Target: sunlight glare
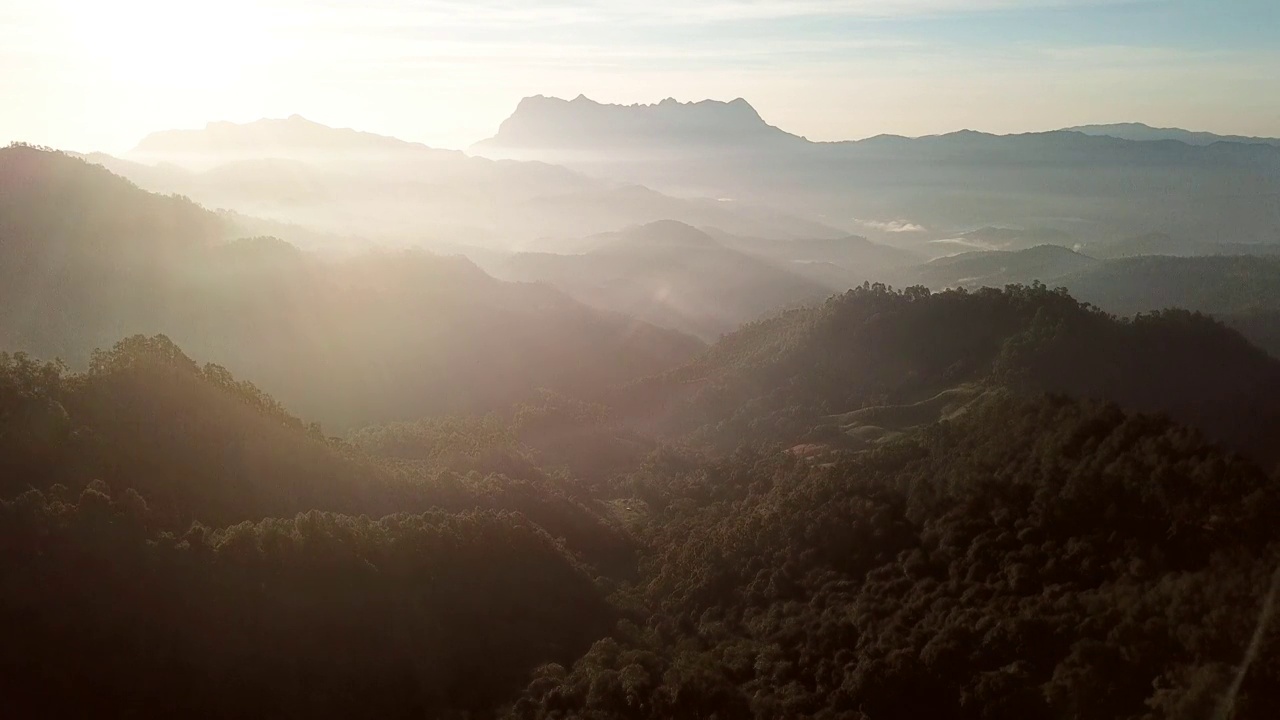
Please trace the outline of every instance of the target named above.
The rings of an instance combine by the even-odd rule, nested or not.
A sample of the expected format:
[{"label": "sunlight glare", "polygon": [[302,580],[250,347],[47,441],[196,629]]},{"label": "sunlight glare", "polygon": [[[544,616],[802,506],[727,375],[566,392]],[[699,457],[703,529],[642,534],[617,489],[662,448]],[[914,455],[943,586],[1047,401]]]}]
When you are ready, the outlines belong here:
[{"label": "sunlight glare", "polygon": [[215,4],[200,4],[159,0],[123,0],[112,3],[64,2],[60,8],[68,28],[72,30],[77,51],[86,65],[97,67],[117,82],[126,79],[153,87],[223,87],[244,80],[251,70],[280,56],[284,49],[270,33],[272,18],[256,8],[250,0],[228,0]]}]

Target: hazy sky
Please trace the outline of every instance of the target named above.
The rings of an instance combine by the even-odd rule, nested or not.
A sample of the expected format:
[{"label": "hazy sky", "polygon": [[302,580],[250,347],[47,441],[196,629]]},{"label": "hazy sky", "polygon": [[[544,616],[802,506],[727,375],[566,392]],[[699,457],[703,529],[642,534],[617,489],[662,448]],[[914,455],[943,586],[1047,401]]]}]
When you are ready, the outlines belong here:
[{"label": "hazy sky", "polygon": [[523,95],[543,94],[623,103],[746,97],[770,123],[817,140],[856,138],[886,132],[915,135],[969,128],[997,132],[1039,130],[1092,122],[1138,121],[1230,133],[1280,136],[1280,0],[552,0],[547,2],[507,0],[203,0],[0,0],[0,141],[23,140],[72,149],[126,150],[150,130],[300,114],[320,122],[389,134],[442,147],[462,147],[492,134]]}]

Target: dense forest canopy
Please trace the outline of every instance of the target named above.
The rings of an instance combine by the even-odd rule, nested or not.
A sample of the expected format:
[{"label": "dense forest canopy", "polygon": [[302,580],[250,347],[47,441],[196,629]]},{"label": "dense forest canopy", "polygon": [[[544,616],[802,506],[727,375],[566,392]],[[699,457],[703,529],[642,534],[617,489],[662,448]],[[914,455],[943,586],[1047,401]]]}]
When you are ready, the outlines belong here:
[{"label": "dense forest canopy", "polygon": [[1134,410],[1166,413],[1269,465],[1280,459],[1271,440],[1279,422],[1280,364],[1231,330],[1204,315],[1175,310],[1119,319],[1042,285],[934,293],[918,286],[900,292],[870,283],[812,308],[791,311],[742,328],[684,367],[631,385],[618,393],[619,400],[641,418],[732,447],[744,439],[796,443],[834,436],[840,444],[859,421],[848,414],[872,407],[896,409],[899,424],[918,425],[941,417],[929,408],[939,398],[1004,386],[1028,393],[1050,392],[1114,401]]},{"label": "dense forest canopy", "polygon": [[[746,423],[740,411],[712,426],[689,424],[733,403],[694,398],[703,415],[675,415],[654,440],[628,389],[603,406],[547,392],[505,412],[369,427],[341,441],[293,416],[271,397],[217,365],[200,366],[165,336],[135,336],[96,354],[83,374],[17,354],[0,360],[0,443],[4,451],[4,615],[16,629],[3,655],[13,706],[72,714],[95,708],[219,717],[249,709],[290,716],[579,717],[1032,717],[1200,718],[1230,697],[1233,717],[1267,717],[1280,650],[1271,633],[1241,666],[1280,559],[1275,477],[1208,442],[1221,416],[1185,416],[1205,431],[1121,408],[1144,405],[1138,369],[1169,397],[1206,348],[1243,383],[1268,375],[1274,362],[1209,319],[1169,314],[1122,323],[1044,287],[941,295],[870,287],[742,329],[682,370],[652,381],[661,387],[720,368],[728,398],[779,388],[743,404],[761,423],[742,425],[742,444],[730,449],[723,423]],[[1087,353],[1044,366],[1046,355],[1096,342],[1102,354],[1139,353],[1136,369],[1108,384],[1079,384],[1099,371]],[[1241,416],[1265,406],[1265,396],[1224,395]],[[950,386],[950,405],[902,405]],[[1072,399],[1062,393],[1114,395],[1112,402]],[[868,417],[887,431],[866,442]]]}]

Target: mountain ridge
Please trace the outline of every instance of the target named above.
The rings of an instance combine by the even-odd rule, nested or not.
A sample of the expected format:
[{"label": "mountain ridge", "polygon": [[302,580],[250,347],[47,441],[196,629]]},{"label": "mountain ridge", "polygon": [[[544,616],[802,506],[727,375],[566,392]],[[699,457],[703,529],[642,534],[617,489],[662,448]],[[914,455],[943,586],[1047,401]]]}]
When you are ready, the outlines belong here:
[{"label": "mountain ridge", "polygon": [[589,305],[629,315],[708,340],[781,307],[819,300],[830,294],[831,288],[768,258],[730,247],[703,230],[669,219],[590,237],[575,242],[573,255],[545,252],[517,253],[496,264],[494,274],[507,280],[544,282]]},{"label": "mountain ridge", "polygon": [[[85,365],[94,350],[125,336],[165,334],[197,357],[215,358],[309,416],[337,427],[505,405],[535,387],[590,392],[671,366],[699,351],[703,343],[687,335],[589,307],[550,287],[501,281],[481,271],[470,259],[388,250],[329,260],[289,250],[278,239],[225,243],[226,219],[186,199],[149,193],[103,168],[63,154],[17,147],[0,150],[0,217],[6,218],[6,242],[0,245],[0,347]],[[484,372],[487,382],[469,385],[449,379],[465,376]]]},{"label": "mountain ridge", "polygon": [[1280,138],[1234,135],[1225,135],[1202,131],[1196,131],[1173,127],[1156,127],[1140,122],[1097,124],[1077,126],[1063,129],[1064,131],[1075,132],[1093,136],[1107,136],[1136,141],[1149,141],[1172,140],[1191,145],[1208,145],[1219,142],[1226,142],[1244,144],[1260,144],[1280,146]]},{"label": "mountain ridge", "polygon": [[[715,120],[733,120],[761,131],[769,130],[812,146],[829,146],[871,144],[918,140],[948,140],[1039,137],[1073,134],[1088,137],[1104,137],[1131,142],[1172,141],[1194,146],[1204,146],[1216,143],[1280,145],[1280,138],[1219,134],[1173,127],[1156,127],[1141,123],[1125,123],[1082,125],[1049,130],[1031,130],[1019,132],[997,133],[967,128],[915,136],[884,133],[866,137],[816,141],[768,123],[751,103],[741,96],[729,101],[710,99],[680,101],[670,97],[654,103],[603,103],[580,94],[571,100],[540,94],[522,98],[494,136],[478,141],[473,147],[501,146],[507,140],[525,141],[525,138],[511,136],[509,131],[525,121],[530,114],[546,112],[560,113],[556,119],[573,118],[567,111],[607,113],[614,119],[646,115],[650,118],[681,119],[685,122]],[[522,133],[534,127],[519,127]]]},{"label": "mountain ridge", "polygon": [[555,129],[571,128],[579,144],[600,146],[655,141],[686,145],[698,142],[718,146],[746,140],[778,144],[807,143],[805,139],[768,124],[748,101],[740,97],[730,101],[707,100],[682,102],[669,97],[657,103],[624,105],[600,103],[581,95],[572,100],[539,95],[523,98],[509,117],[503,121],[496,135],[474,144],[474,148],[537,147],[540,139]]},{"label": "mountain ridge", "polygon": [[917,138],[886,136],[837,142],[813,142],[764,123],[754,112],[734,113],[726,102],[703,106],[725,112],[704,114],[696,103],[640,106],[602,105],[589,100],[569,101],[544,99],[522,103],[494,137],[472,146],[477,154],[557,163],[593,176],[644,185],[663,192],[782,205],[808,217],[896,219],[936,231],[935,239],[968,228],[988,226],[1067,228],[1082,241],[1152,232],[1182,232],[1204,236],[1216,235],[1228,218],[1240,243],[1274,241],[1274,228],[1280,225],[1280,207],[1259,200],[1280,191],[1280,147],[1226,142],[1195,146],[1174,140],[1140,141],[1061,130],[1003,135],[968,130]]},{"label": "mountain ridge", "polygon": [[202,129],[162,131],[150,135],[139,144],[144,149],[121,158],[99,153],[80,154],[151,191],[186,195],[202,203],[285,224],[309,227],[330,235],[417,245],[490,248],[505,244],[513,245],[545,235],[584,236],[632,224],[670,218],[695,224],[720,226],[739,232],[763,225],[767,234],[782,237],[836,236],[843,230],[804,216],[771,210],[767,204],[727,204],[703,197],[662,193],[635,183],[619,182],[540,160],[497,159],[438,149],[388,136],[331,127],[296,116],[281,120],[261,120],[243,124],[214,122]]},{"label": "mountain ridge", "polygon": [[203,128],[163,130],[149,133],[126,155],[130,158],[145,158],[150,156],[193,155],[204,153],[217,153],[278,151],[286,154],[298,152],[398,152],[409,151],[435,154],[440,157],[462,155],[461,151],[433,148],[425,144],[356,129],[331,127],[296,114],[286,118],[263,118],[248,122],[210,121]]}]

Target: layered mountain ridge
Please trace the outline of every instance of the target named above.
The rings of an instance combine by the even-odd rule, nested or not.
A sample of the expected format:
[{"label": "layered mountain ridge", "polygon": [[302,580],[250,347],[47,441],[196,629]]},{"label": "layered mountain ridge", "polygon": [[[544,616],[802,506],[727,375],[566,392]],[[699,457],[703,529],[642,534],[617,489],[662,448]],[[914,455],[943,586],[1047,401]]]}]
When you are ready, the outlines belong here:
[{"label": "layered mountain ridge", "polygon": [[665,191],[777,204],[839,226],[850,218],[894,218],[937,229],[995,226],[1044,227],[1083,234],[1083,240],[1156,232],[1213,233],[1229,222],[1239,242],[1274,241],[1274,228],[1280,225],[1280,208],[1262,200],[1280,192],[1280,147],[1238,142],[1188,143],[1170,139],[1145,141],[1067,131],[998,135],[968,131],[916,138],[882,136],[856,141],[814,143],[768,125],[748,103],[664,103],[634,106],[604,105],[582,98],[571,101],[539,98],[523,101],[494,137],[473,146],[478,154],[558,163],[598,176],[642,184]]}]

